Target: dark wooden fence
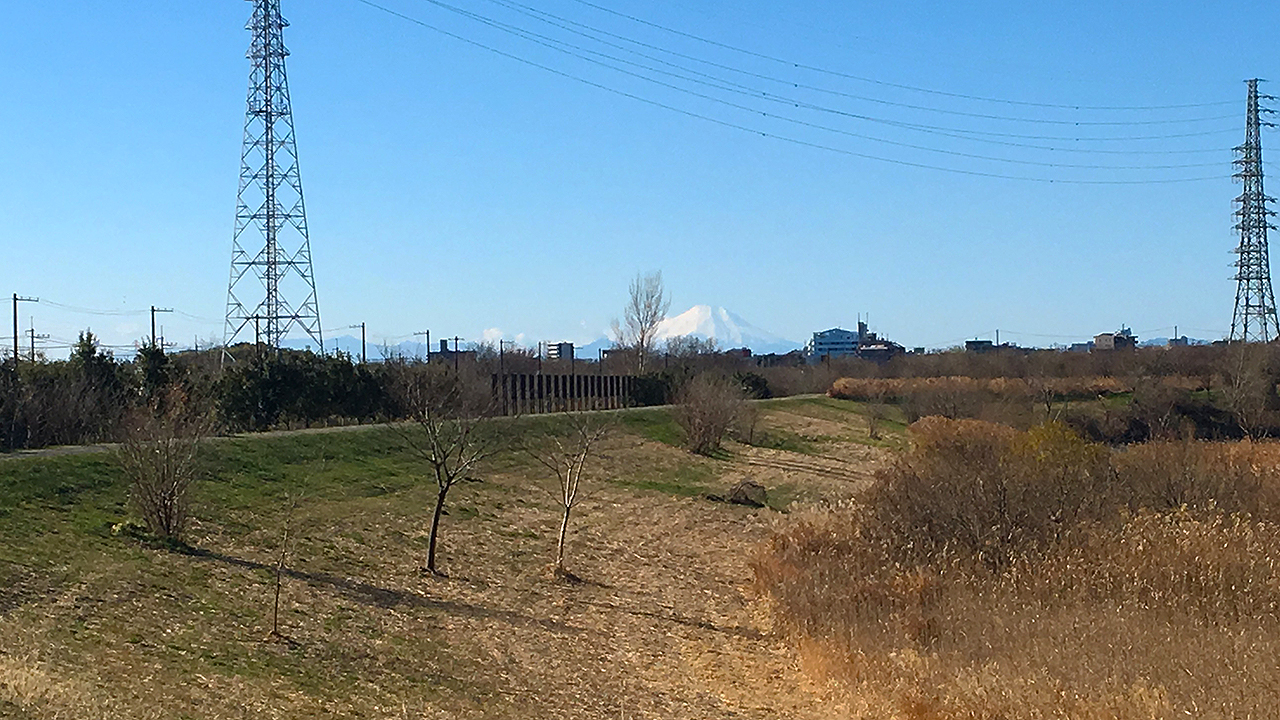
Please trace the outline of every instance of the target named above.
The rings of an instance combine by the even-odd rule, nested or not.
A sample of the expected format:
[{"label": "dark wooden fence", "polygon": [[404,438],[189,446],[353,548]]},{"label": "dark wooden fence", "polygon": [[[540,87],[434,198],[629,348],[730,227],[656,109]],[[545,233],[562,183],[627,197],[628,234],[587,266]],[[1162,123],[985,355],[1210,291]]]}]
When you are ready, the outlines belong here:
[{"label": "dark wooden fence", "polygon": [[501,411],[505,415],[535,414],[579,410],[597,410],[622,408],[630,405],[634,380],[634,376],[622,375],[569,374],[493,374],[492,379],[493,390]]}]

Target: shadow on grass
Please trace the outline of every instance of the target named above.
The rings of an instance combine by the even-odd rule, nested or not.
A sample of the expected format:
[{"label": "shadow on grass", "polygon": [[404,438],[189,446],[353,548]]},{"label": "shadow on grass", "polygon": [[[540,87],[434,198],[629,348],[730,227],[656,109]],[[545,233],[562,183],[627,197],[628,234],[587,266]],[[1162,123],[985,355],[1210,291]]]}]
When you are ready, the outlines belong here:
[{"label": "shadow on grass", "polygon": [[664,622],[668,622],[702,630],[706,630],[752,640],[758,640],[766,637],[763,633],[753,628],[734,626],[721,626],[709,621],[683,616],[672,608],[659,606],[657,610],[650,610],[635,608],[629,608],[615,603],[594,599],[579,599],[582,603],[599,608],[611,610],[635,616]]},{"label": "shadow on grass", "polygon": [[[411,591],[386,588],[359,580],[323,573],[310,572],[287,568],[283,571],[285,576],[319,587],[331,589],[347,599],[363,605],[387,609],[405,607],[430,609],[467,617],[499,620],[518,627],[537,628],[560,634],[582,634],[590,631],[566,623],[533,617],[519,613],[455,601],[434,599]],[[176,551],[194,559],[217,562],[249,570],[275,571],[273,565],[236,557],[203,549],[187,547]]]}]

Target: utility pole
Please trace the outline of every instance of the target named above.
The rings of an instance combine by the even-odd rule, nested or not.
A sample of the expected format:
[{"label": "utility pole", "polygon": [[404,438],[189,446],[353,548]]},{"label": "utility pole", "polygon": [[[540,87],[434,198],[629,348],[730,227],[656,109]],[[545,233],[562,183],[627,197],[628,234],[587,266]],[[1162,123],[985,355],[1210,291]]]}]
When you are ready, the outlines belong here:
[{"label": "utility pole", "polygon": [[1258,93],[1258,79],[1247,80],[1248,90],[1245,143],[1234,149],[1238,156],[1234,163],[1237,168],[1234,178],[1242,182],[1243,192],[1235,201],[1239,206],[1235,214],[1240,238],[1237,250],[1237,291],[1230,340],[1267,342],[1280,336],[1280,326],[1271,282],[1267,230],[1275,229],[1270,220],[1275,214],[1267,205],[1275,200],[1267,196],[1264,190],[1261,127],[1274,127],[1273,123],[1262,120],[1260,116],[1274,112],[1259,102],[1276,98]]},{"label": "utility pole", "polygon": [[31,321],[31,325],[28,331],[30,338],[30,359],[32,363],[36,363],[36,357],[35,344],[37,340],[42,340],[49,339],[50,335],[46,334],[36,334],[34,326],[34,319],[32,316]]},{"label": "utility pole", "polygon": [[366,348],[366,323],[363,322],[358,325],[353,325],[349,326],[349,329],[353,329],[357,328],[361,329],[361,363],[363,364],[367,363]]},{"label": "utility pole", "polygon": [[461,338],[456,336],[453,338],[454,342],[454,350],[455,372],[459,371],[459,343]]},{"label": "utility pole", "polygon": [[38,298],[18,296],[15,292],[12,296],[13,306],[13,330],[14,356],[15,370],[20,360],[19,330],[18,313],[18,304],[21,302],[39,302]]},{"label": "utility pole", "polygon": [[153,305],[150,308],[151,330],[151,344],[154,349],[160,346],[157,344],[156,321],[156,313],[173,313],[173,308],[158,308]]},{"label": "utility pole", "polygon": [[430,330],[418,332],[413,333],[414,336],[425,336],[426,357],[425,362],[429,364],[430,362],[431,349],[430,344],[431,343],[430,336]]}]

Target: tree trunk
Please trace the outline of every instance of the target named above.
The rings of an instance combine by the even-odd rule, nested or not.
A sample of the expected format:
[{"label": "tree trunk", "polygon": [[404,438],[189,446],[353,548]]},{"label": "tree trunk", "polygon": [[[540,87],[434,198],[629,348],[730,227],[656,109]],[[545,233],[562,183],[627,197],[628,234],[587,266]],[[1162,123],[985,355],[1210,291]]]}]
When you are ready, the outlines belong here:
[{"label": "tree trunk", "polygon": [[570,515],[571,511],[571,507],[565,506],[558,541],[556,567],[560,572],[564,572],[564,565],[565,543]]},{"label": "tree trunk", "polygon": [[436,558],[437,540],[439,525],[442,514],[447,491],[447,487],[442,486],[439,490],[434,510],[432,522],[429,537],[429,547],[427,568],[431,573],[436,573]]}]

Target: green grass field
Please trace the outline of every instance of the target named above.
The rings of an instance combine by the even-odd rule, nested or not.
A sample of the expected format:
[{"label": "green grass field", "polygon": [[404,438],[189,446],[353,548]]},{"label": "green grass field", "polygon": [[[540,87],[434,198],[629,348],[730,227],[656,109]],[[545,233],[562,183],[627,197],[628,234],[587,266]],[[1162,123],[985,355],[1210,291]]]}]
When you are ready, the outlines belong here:
[{"label": "green grass field", "polygon": [[[497,455],[477,478],[453,489],[442,528],[441,551],[448,578],[421,574],[434,485],[394,427],[216,439],[205,446],[188,547],[171,548],[146,538],[129,512],[127,483],[111,452],[0,460],[0,717],[155,717],[159,718],[254,717],[616,717],[630,709],[639,717],[773,717],[759,709],[790,696],[728,702],[706,688],[735,674],[779,671],[741,593],[748,548],[765,536],[768,514],[828,492],[794,475],[771,482],[770,509],[754,510],[702,500],[745,469],[739,458],[758,450],[737,444],[715,460],[680,450],[680,431],[665,408],[617,412],[617,429],[593,466],[591,496],[571,530],[570,564],[587,582],[576,589],[549,580],[544,571],[554,552],[558,512],[532,459],[514,448]],[[787,455],[831,454],[866,430],[857,404],[807,398],[761,403],[764,448]],[[275,566],[288,516],[291,529],[281,611],[284,640],[268,637]],[[506,421],[503,433],[556,432],[564,420],[545,416]],[[698,649],[742,666],[707,665]]]}]

